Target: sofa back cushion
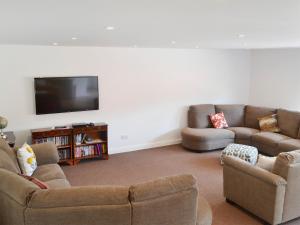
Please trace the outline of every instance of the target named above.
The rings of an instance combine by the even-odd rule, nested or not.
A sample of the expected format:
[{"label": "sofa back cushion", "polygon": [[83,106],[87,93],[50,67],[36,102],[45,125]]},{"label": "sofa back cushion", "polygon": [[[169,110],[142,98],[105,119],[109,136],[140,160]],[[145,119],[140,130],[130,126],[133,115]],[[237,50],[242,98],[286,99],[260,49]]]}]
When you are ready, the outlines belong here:
[{"label": "sofa back cushion", "polygon": [[132,206],[132,225],[144,225],[148,224],[155,225],[167,224],[178,225],[195,225],[197,220],[197,201],[198,193],[195,179],[190,175],[182,175],[180,176],[168,177],[145,183],[136,185],[130,187],[129,196]]},{"label": "sofa back cushion", "polygon": [[271,115],[276,113],[276,109],[267,107],[259,107],[255,106],[247,105],[245,111],[245,126],[250,128],[259,129],[259,123],[258,118],[260,118],[266,116]]},{"label": "sofa back cushion", "polygon": [[278,119],[278,124],[282,134],[286,135],[293,138],[297,138],[298,136],[300,121],[300,112],[291,111],[283,109],[278,109],[277,113]]},{"label": "sofa back cushion", "polygon": [[300,216],[299,205],[300,199],[300,195],[298,195],[300,188],[300,182],[299,178],[300,170],[300,150],[294,150],[296,151],[284,152],[279,154],[276,159],[272,172],[284,178],[287,182],[283,212],[283,221],[290,218],[295,218]]},{"label": "sofa back cushion", "polygon": [[18,172],[19,174],[19,170],[18,170],[13,162],[6,152],[4,152],[1,148],[0,151],[0,168],[3,169],[4,169],[17,174]]},{"label": "sofa back cushion", "polygon": [[214,105],[210,104],[203,104],[199,105],[193,105],[189,107],[188,114],[188,127],[193,128],[205,128],[212,127],[212,125],[209,118],[209,115],[214,114],[215,114],[215,109]]},{"label": "sofa back cushion", "polygon": [[216,114],[217,113],[223,112],[225,116],[225,118],[230,128],[231,127],[240,127],[244,126],[245,105],[234,104],[232,105],[215,105]]},{"label": "sofa back cushion", "polygon": [[[8,163],[12,164],[13,169],[14,171],[12,172],[21,173],[18,163],[16,155],[16,151],[8,145],[8,143],[4,140],[0,138],[0,151],[6,153],[6,154],[8,157],[10,162]],[[0,158],[0,162],[2,159],[3,158]],[[0,166],[0,168],[4,168],[2,167]],[[2,164],[4,163],[3,161]]]}]

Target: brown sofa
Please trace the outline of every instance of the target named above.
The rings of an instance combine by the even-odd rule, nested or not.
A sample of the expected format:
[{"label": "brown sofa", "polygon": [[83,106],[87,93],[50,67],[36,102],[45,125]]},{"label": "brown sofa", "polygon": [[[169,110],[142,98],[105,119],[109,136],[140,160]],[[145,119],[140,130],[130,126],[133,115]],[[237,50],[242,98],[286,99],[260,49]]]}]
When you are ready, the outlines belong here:
[{"label": "brown sofa", "polygon": [[160,179],[142,184],[134,185],[130,187],[124,186],[99,186],[71,187],[62,170],[58,165],[58,154],[55,144],[45,144],[31,145],[37,157],[38,167],[33,176],[48,184],[49,189],[40,189],[38,186],[18,175],[20,171],[14,150],[9,147],[1,138],[0,141],[0,225],[7,225],[109,225],[204,225],[210,225],[212,222],[212,215],[210,207],[205,199],[198,196],[195,179],[190,175],[183,175],[165,178]]},{"label": "brown sofa", "polygon": [[271,224],[279,224],[300,217],[300,197],[299,193],[300,187],[300,181],[299,177],[300,173],[300,150],[280,153],[269,170],[266,170],[261,167],[251,165],[243,160],[236,157],[227,156],[224,160],[223,176],[224,182],[224,195],[226,199],[239,205]]},{"label": "brown sofa", "polygon": [[[293,150],[300,149],[300,112],[291,111],[283,109],[278,109],[263,107],[259,107],[248,105],[219,105],[205,104],[203,105],[194,105],[189,107],[188,114],[188,127],[182,130],[182,143],[184,147],[196,151],[206,151],[224,148],[230,143],[237,143],[255,146],[261,152],[268,155],[277,155],[281,152],[291,151]],[[272,114],[277,113],[278,123],[281,133],[260,132],[257,118]],[[223,111],[229,127],[228,129],[213,129],[209,119],[210,114],[218,113]]]}]

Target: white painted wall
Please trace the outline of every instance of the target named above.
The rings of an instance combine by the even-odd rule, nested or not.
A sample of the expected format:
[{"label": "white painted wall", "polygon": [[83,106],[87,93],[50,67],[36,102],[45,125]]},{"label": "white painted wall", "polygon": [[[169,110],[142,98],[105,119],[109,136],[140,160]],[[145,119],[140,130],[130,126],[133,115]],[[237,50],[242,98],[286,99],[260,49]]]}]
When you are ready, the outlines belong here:
[{"label": "white painted wall", "polygon": [[[15,130],[18,144],[30,139],[30,129],[81,122],[107,122],[109,126],[110,153],[113,153],[169,144],[180,142],[180,129],[186,125],[186,111],[188,105],[204,103],[247,103],[249,97],[250,69],[250,52],[241,50],[194,50],[121,48],[75,47],[6,46],[0,46],[0,100],[1,104],[0,115],[7,117],[10,123],[6,130]],[[39,76],[73,76],[76,75],[99,75],[100,97],[100,111],[80,112],[35,116],[33,78]],[[128,140],[121,140],[122,135],[128,136]]]},{"label": "white painted wall", "polygon": [[253,50],[251,60],[252,60],[251,85],[249,103],[255,105],[287,108],[293,110],[300,110],[300,49],[269,49],[267,50]]}]

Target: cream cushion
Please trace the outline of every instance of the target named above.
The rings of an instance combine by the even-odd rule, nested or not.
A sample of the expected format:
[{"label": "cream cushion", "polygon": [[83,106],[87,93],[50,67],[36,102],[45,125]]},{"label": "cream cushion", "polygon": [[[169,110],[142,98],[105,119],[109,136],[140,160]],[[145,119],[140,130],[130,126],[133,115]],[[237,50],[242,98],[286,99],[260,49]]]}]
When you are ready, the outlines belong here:
[{"label": "cream cushion", "polygon": [[37,168],[37,164],[36,157],[31,147],[26,143],[22,146],[22,147],[17,150],[17,156],[18,160],[21,170],[24,175],[31,176],[36,169]]},{"label": "cream cushion", "polygon": [[261,168],[270,171],[268,172],[272,172],[274,164],[275,163],[276,157],[270,157],[259,154],[258,159],[256,166],[260,167]]}]

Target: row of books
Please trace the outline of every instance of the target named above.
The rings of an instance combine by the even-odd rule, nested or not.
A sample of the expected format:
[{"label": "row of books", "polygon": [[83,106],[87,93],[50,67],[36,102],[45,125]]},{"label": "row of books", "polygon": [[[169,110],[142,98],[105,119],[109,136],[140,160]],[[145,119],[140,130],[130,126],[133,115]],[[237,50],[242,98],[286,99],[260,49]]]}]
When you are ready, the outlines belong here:
[{"label": "row of books", "polygon": [[74,135],[74,140],[77,145],[83,143],[84,137],[85,139],[85,134],[82,133]]},{"label": "row of books", "polygon": [[94,145],[86,146],[76,147],[74,151],[74,154],[75,158],[79,158],[83,157],[96,155],[98,156],[102,156],[102,155],[107,153],[107,149],[106,144],[96,144]]},{"label": "row of books", "polygon": [[57,146],[64,145],[69,145],[69,137],[67,136],[58,136],[56,137],[50,137],[46,138],[36,139],[36,143],[54,142]]},{"label": "row of books", "polygon": [[71,157],[70,153],[70,149],[62,149],[58,151],[60,161],[61,160],[70,159]]}]

